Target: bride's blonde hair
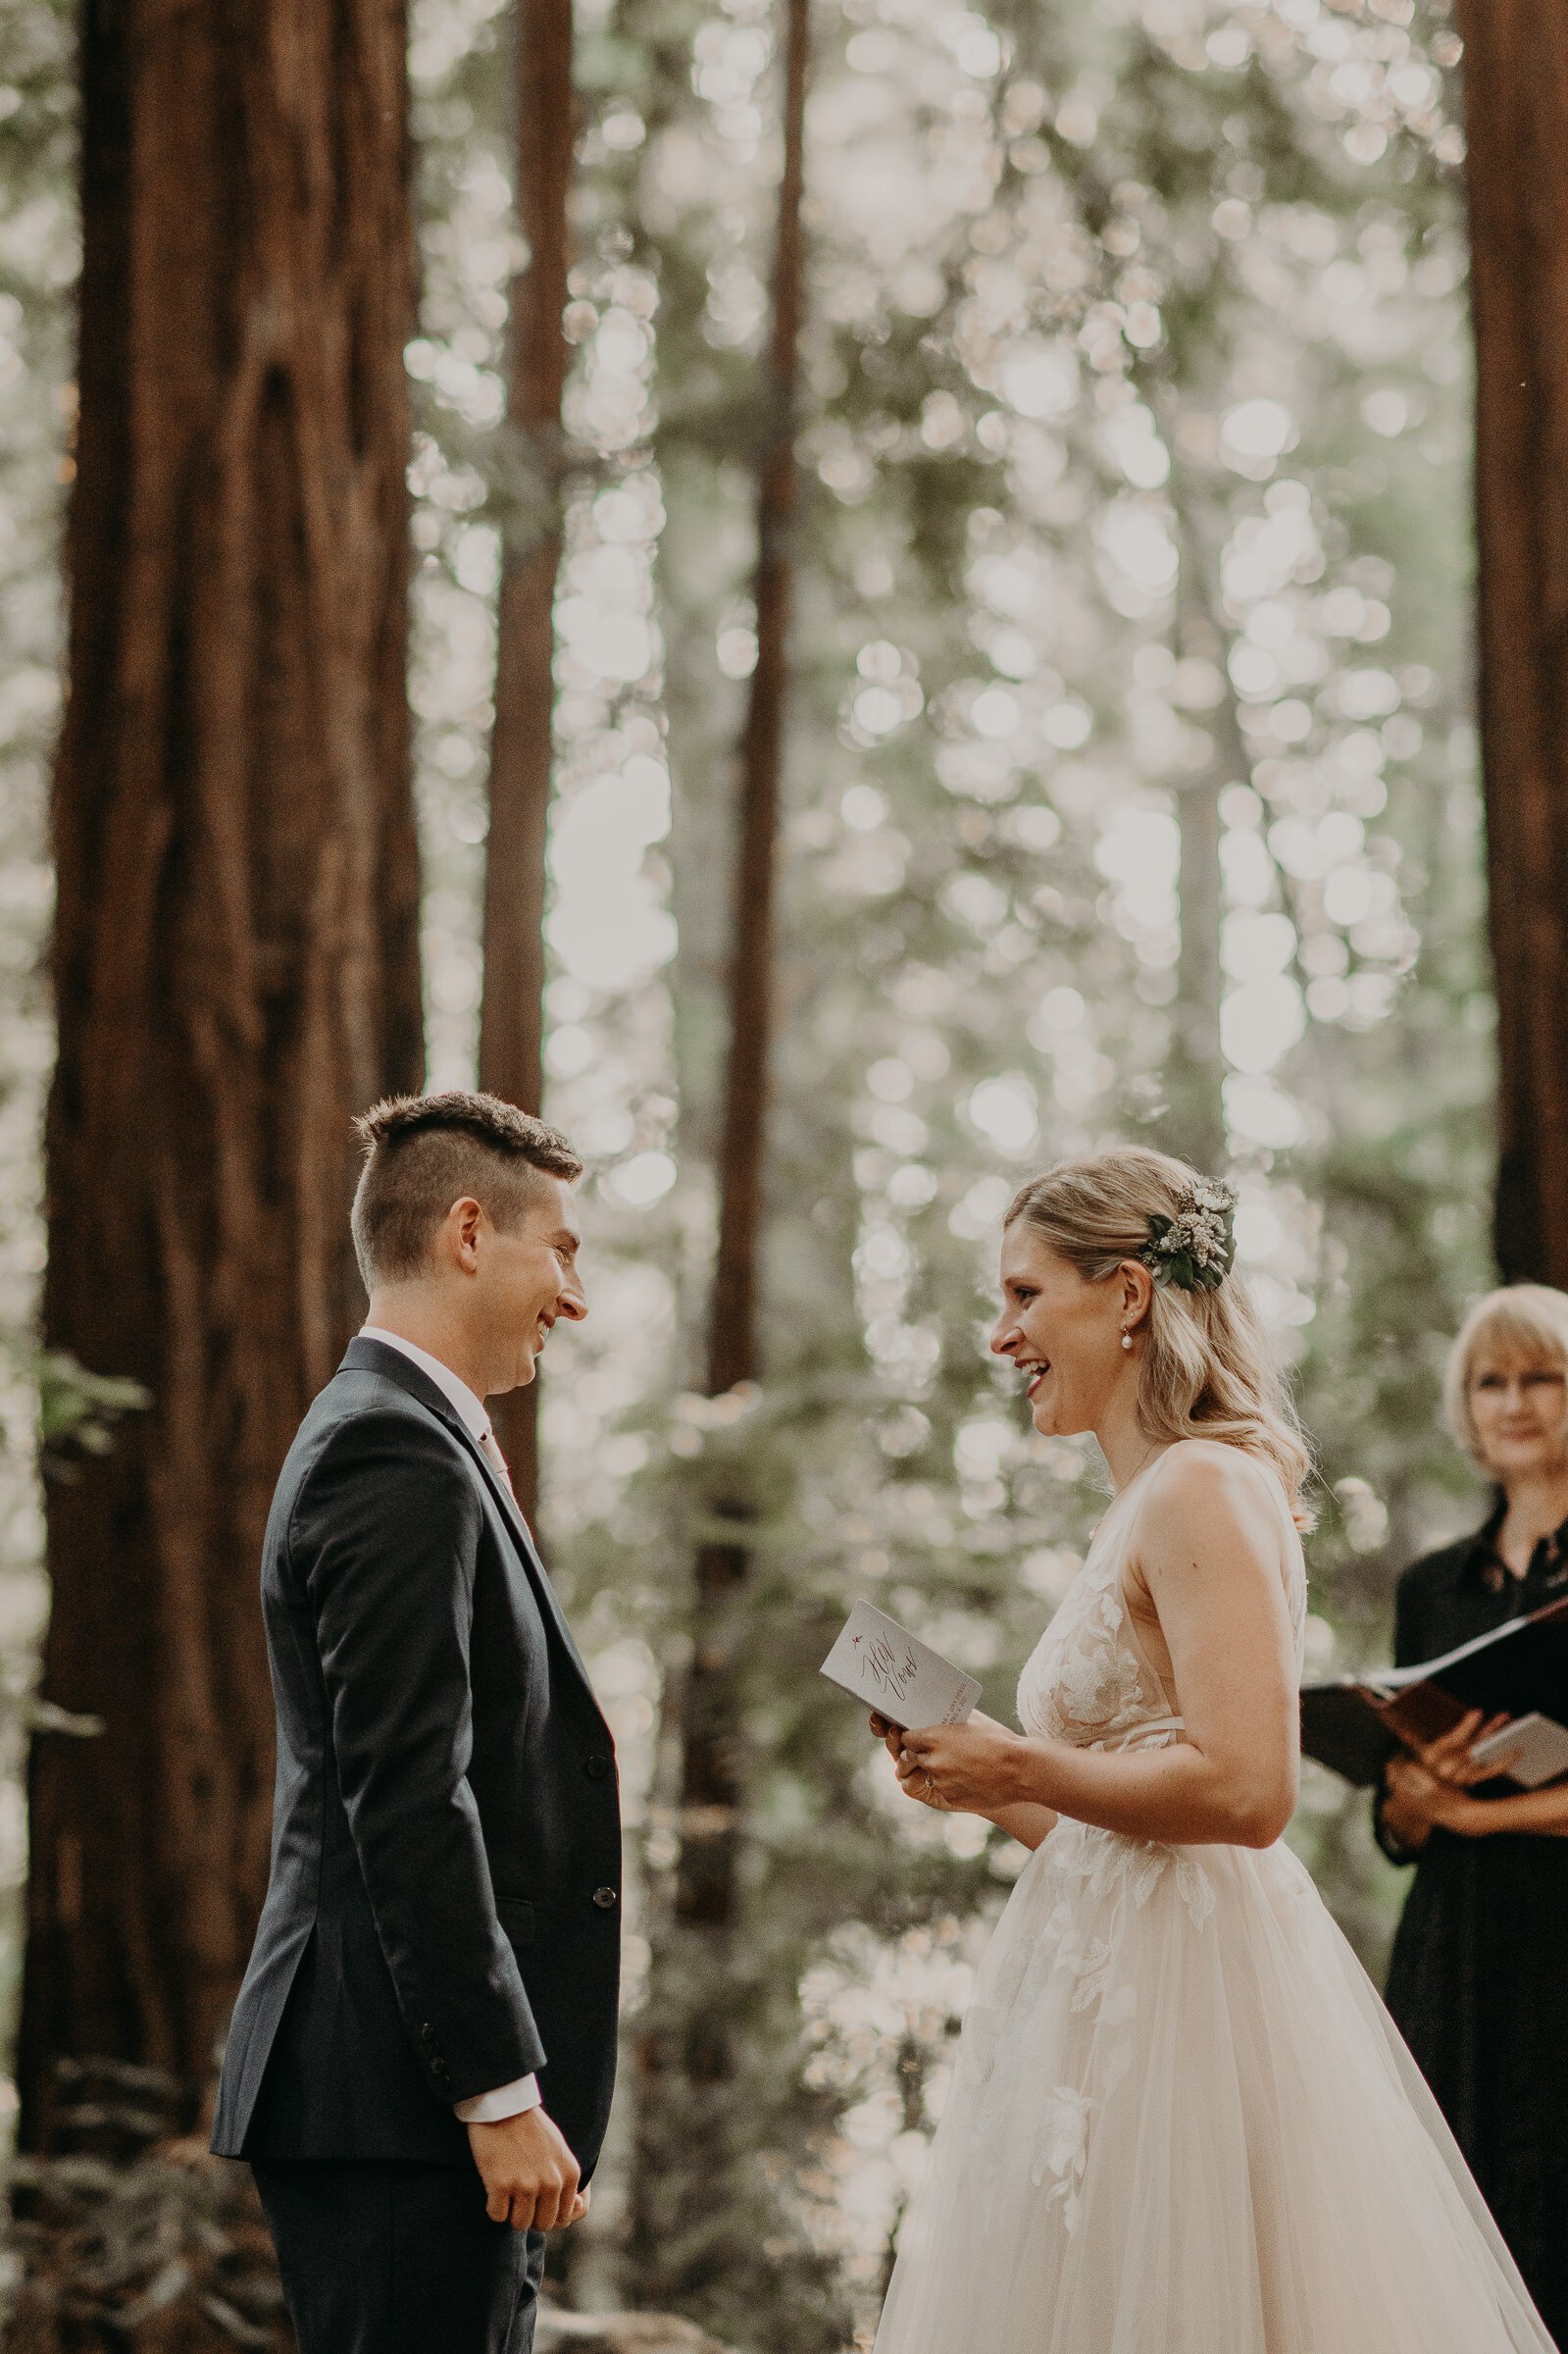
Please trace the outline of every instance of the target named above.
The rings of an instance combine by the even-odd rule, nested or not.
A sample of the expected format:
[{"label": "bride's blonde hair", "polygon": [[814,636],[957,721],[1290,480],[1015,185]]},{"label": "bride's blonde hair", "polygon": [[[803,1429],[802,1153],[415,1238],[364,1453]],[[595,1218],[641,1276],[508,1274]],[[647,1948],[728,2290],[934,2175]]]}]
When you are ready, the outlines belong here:
[{"label": "bride's blonde hair", "polygon": [[[1278,1472],[1298,1526],[1311,1525],[1302,1498],[1312,1461],[1286,1384],[1242,1279],[1232,1270],[1214,1289],[1183,1290],[1174,1283],[1154,1289],[1138,1373],[1138,1416],[1150,1438],[1172,1442],[1198,1437],[1233,1444],[1268,1462]],[[1199,1175],[1181,1160],[1145,1148],[1124,1147],[1062,1165],[1025,1184],[1012,1203],[1005,1224],[1024,1219],[1049,1249],[1092,1284],[1108,1280],[1124,1262],[1138,1259],[1151,1238],[1151,1219],[1176,1219]]]}]

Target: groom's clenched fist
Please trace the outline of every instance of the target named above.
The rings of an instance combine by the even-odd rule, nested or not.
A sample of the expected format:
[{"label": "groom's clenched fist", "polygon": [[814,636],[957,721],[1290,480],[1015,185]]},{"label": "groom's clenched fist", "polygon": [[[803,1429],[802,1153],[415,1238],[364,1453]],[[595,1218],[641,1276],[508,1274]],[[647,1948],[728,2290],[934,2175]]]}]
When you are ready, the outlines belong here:
[{"label": "groom's clenched fist", "polygon": [[540,2106],[492,2124],[469,2124],[466,2129],[486,2195],[486,2213],[492,2222],[509,2223],[514,2228],[546,2231],[571,2226],[586,2212],[589,2193],[580,2189],[580,2165],[560,2131]]}]

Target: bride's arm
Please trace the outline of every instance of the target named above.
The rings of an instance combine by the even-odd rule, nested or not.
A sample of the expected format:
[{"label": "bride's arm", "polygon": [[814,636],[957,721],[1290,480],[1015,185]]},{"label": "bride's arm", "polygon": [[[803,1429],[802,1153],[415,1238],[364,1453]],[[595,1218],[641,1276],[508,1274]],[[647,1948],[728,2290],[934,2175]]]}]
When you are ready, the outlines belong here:
[{"label": "bride's arm", "polygon": [[1041,1846],[1060,1817],[1057,1810],[1036,1803],[1025,1801],[986,1810],[986,1817],[1009,1836],[1033,1852]]},{"label": "bride's arm", "polygon": [[1162,1473],[1140,1516],[1136,1552],[1169,1650],[1187,1730],[1184,1742],[1158,1751],[1102,1752],[968,1725],[904,1736],[900,1772],[906,1787],[931,1772],[943,1805],[989,1814],[1024,1802],[1127,1835],[1172,1843],[1273,1844],[1293,1812],[1298,1776],[1298,1703],[1293,1645],[1282,1575],[1280,1515],[1265,1474],[1236,1450],[1185,1450]]},{"label": "bride's arm", "polygon": [[[1059,1812],[1052,1807],[1030,1800],[1021,1800],[980,1810],[986,1817],[1032,1852],[1041,1845],[1059,1818]],[[977,1710],[968,1721],[1010,1739],[1009,1729]]]}]

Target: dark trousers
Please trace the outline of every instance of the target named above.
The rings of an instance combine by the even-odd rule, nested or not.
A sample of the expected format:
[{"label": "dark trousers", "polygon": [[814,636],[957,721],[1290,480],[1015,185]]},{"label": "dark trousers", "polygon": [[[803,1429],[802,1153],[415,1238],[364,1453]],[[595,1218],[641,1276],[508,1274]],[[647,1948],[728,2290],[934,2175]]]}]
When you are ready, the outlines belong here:
[{"label": "dark trousers", "polygon": [[273,2237],[300,2354],[531,2354],[544,2236],[488,2221],[480,2175],[472,2168],[401,2162],[257,2159],[251,2164]]}]

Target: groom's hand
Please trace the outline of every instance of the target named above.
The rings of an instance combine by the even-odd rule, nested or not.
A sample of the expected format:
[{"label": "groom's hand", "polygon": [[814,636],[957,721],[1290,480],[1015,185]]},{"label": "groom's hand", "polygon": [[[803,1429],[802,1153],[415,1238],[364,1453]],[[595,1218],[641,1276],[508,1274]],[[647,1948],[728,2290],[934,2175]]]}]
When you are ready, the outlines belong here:
[{"label": "groom's hand", "polygon": [[588,2193],[580,2190],[579,2163],[557,2126],[540,2106],[528,2111],[492,2124],[470,2124],[467,2128],[473,2154],[486,2193],[486,2214],[493,2223],[509,2223],[515,2229],[547,2231],[567,2226],[586,2212]]}]

